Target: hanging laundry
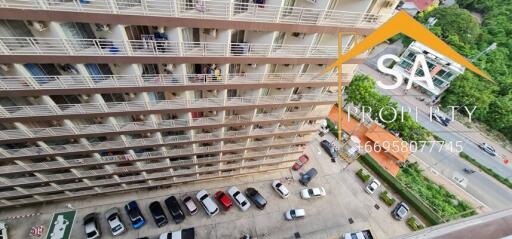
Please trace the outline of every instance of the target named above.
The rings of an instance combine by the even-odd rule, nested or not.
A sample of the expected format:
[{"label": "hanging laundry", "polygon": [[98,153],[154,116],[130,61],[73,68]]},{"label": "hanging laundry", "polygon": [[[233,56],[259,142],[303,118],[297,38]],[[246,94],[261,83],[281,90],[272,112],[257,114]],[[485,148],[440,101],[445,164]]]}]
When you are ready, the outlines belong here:
[{"label": "hanging laundry", "polygon": [[196,4],[196,10],[200,12],[205,12],[206,10],[206,4],[204,0],[198,0]]}]

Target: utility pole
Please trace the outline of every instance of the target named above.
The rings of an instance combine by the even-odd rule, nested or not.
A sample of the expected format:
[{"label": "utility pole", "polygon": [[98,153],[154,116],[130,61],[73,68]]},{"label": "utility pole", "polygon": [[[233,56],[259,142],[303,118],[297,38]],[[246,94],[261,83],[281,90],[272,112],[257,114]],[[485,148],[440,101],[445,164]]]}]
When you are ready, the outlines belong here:
[{"label": "utility pole", "polygon": [[497,43],[495,42],[493,43],[484,50],[471,59],[471,62],[473,62],[477,60],[477,59],[483,55],[496,49],[497,47]]},{"label": "utility pole", "polygon": [[[341,145],[342,141],[342,108],[343,104],[342,93],[342,64],[341,61],[337,67],[338,69],[338,121],[338,140]],[[343,53],[342,38],[342,33],[338,31],[338,55],[339,59],[341,57]]]}]

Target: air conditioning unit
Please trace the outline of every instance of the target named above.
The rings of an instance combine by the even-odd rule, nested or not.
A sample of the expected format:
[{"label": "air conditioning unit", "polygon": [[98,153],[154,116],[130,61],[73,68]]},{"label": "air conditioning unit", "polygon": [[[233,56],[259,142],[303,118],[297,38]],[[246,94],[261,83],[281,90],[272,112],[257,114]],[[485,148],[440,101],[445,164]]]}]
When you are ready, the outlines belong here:
[{"label": "air conditioning unit", "polygon": [[9,66],[5,64],[0,64],[0,69],[6,72],[9,70]]},{"label": "air conditioning unit", "polygon": [[48,27],[46,23],[41,21],[28,21],[28,25],[32,28],[37,31],[41,31],[39,32],[45,31]]},{"label": "air conditioning unit", "polygon": [[96,23],[95,25],[96,27],[96,31],[100,32],[104,31],[108,31],[110,30],[110,26],[107,24],[100,24]]}]

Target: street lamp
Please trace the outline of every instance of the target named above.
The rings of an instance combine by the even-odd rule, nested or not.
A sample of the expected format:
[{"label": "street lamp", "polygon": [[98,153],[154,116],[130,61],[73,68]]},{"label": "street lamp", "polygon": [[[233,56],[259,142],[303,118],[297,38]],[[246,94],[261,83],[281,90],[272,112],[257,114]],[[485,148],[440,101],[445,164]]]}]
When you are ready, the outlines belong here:
[{"label": "street lamp", "polygon": [[474,62],[475,61],[481,56],[496,49],[497,47],[497,43],[495,42],[493,43],[484,50],[476,55],[476,56],[471,59],[471,62]]}]

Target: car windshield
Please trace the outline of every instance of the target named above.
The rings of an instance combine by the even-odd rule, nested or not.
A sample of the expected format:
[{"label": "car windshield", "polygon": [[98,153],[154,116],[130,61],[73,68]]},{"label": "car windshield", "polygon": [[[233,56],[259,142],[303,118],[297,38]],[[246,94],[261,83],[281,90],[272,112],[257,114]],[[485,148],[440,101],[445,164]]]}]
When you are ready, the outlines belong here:
[{"label": "car windshield", "polygon": [[208,195],[206,194],[204,195],[199,199],[202,201],[206,199],[207,197],[208,199]]},{"label": "car windshield", "polygon": [[276,186],[276,188],[279,188],[283,185],[281,183],[277,183]]},{"label": "car windshield", "polygon": [[116,232],[122,229],[122,226],[119,224],[115,226],[112,230],[115,232]]},{"label": "car windshield", "polygon": [[108,219],[110,221],[115,221],[117,217],[117,215],[115,214],[113,214],[109,216]]},{"label": "car windshield", "polygon": [[92,231],[87,233],[87,237],[90,238],[94,237],[96,235],[96,231]]},{"label": "car windshield", "polygon": [[313,195],[314,195],[314,193],[313,189],[308,189],[307,192],[308,190],[308,194]]},{"label": "car windshield", "polygon": [[243,201],[239,203],[243,206],[247,205],[247,202],[245,201]]},{"label": "car windshield", "polygon": [[290,213],[290,214],[292,218],[296,216],[296,214],[295,210],[291,210]]}]

